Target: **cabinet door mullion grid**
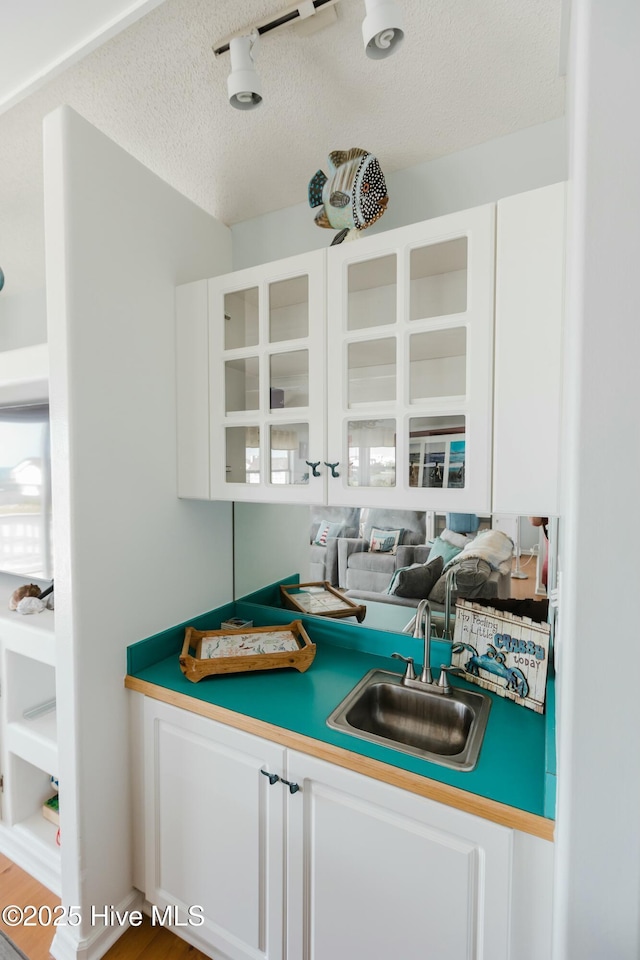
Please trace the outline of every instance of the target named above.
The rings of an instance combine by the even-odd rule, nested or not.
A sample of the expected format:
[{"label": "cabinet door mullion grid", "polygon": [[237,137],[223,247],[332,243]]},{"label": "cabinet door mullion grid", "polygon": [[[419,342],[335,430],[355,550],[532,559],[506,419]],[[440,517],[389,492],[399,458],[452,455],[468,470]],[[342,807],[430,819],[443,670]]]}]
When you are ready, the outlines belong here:
[{"label": "cabinet door mullion grid", "polygon": [[[328,498],[331,503],[468,512],[490,511],[494,252],[494,206],[488,206],[395,230],[328,251],[328,354],[330,378],[328,401],[328,447],[330,459],[342,461],[339,480],[329,480]],[[465,417],[465,486],[460,488],[411,486],[410,429],[413,418]],[[465,330],[465,389],[451,394],[411,398],[411,338],[455,330]],[[438,249],[460,239],[466,240],[466,281],[465,310],[445,306],[458,269],[441,267],[446,287],[439,293],[446,303],[441,312],[411,319],[411,258],[413,251],[424,250],[438,258]],[[392,256],[396,258],[396,322],[348,330],[349,266]],[[386,486],[350,486],[349,481],[349,421],[395,419],[396,445],[395,485]],[[395,400],[378,400],[373,397],[369,402],[349,406],[349,351],[353,344],[363,344],[385,338],[395,339],[396,386]],[[427,283],[443,279],[427,270],[419,279]]]},{"label": "cabinet door mullion grid", "polygon": [[[322,502],[325,497],[325,478],[309,475],[308,482],[280,484],[271,482],[271,426],[305,424],[308,429],[308,453],[303,459],[323,460],[325,447],[324,426],[325,363],[324,350],[325,283],[323,250],[282,261],[244,270],[210,281],[211,457],[211,499],[282,502]],[[269,305],[270,285],[301,276],[308,276],[308,336],[270,342],[270,314]],[[297,407],[271,408],[270,380],[272,358],[305,350],[308,357],[308,403]],[[224,334],[224,294],[248,289],[258,287],[258,344],[225,349]],[[260,462],[259,482],[227,482],[227,427],[254,427],[259,440]],[[256,357],[258,366],[258,407],[252,410],[227,411],[225,396],[225,362]]]}]

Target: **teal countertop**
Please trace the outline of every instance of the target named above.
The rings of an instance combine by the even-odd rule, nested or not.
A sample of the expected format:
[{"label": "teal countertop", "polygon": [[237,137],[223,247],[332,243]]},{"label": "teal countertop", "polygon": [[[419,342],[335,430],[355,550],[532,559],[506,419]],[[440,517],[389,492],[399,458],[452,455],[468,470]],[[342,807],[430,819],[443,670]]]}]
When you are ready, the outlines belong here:
[{"label": "teal countertop", "polygon": [[[543,817],[553,816],[555,771],[549,767],[552,754],[548,740],[554,736],[553,716],[539,715],[508,700],[488,693],[492,706],[478,764],[473,771],[461,772],[330,729],[325,720],[365,673],[375,668],[401,673],[401,665],[389,657],[394,650],[422,661],[422,644],[409,636],[372,629],[350,622],[300,615],[279,607],[278,584],[224,606],[128,647],[128,674],[140,680],[261,721],[507,805]],[[289,669],[208,677],[195,684],[183,677],[178,660],[187,624],[198,630],[218,629],[221,622],[233,616],[253,620],[255,625],[268,626],[300,619],[317,649],[313,665],[304,673]],[[449,644],[434,640],[431,647],[433,668],[448,662]],[[474,689],[471,685],[454,677],[453,684]],[[295,582],[294,577],[281,582]]]}]

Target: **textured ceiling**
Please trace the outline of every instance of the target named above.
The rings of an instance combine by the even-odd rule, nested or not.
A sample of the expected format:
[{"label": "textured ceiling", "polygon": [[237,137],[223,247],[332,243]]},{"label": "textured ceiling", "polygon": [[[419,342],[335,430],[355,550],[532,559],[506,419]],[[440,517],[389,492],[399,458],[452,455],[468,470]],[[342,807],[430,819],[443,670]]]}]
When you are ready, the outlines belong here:
[{"label": "textured ceiling", "polygon": [[263,82],[263,103],[257,111],[234,111],[226,100],[229,54],[214,58],[211,44],[281,10],[289,0],[168,0],[0,116],[0,261],[7,276],[6,294],[37,284],[43,277],[41,122],[46,113],[66,102],[177,189],[227,224],[306,200],[307,182],[331,149],[363,146],[376,154],[387,173],[558,117],[564,111],[564,80],[559,76],[561,0],[398,0],[405,18],[405,42],[393,57],[373,62],[363,54],[361,35],[363,0],[339,0],[336,23],[308,37],[289,26],[261,38],[256,63]]}]

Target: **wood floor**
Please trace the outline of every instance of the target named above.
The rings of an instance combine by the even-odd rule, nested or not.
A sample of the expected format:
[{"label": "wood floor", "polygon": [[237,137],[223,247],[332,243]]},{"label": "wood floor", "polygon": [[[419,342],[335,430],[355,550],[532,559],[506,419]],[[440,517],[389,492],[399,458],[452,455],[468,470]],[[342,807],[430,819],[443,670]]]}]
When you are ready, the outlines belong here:
[{"label": "wood floor", "polygon": [[[521,572],[526,574],[526,579],[518,579],[512,578],[510,588],[510,596],[515,599],[532,599],[537,600],[544,599],[544,595],[540,595],[536,593],[537,572],[537,556],[522,553],[520,560],[520,568]],[[512,570],[516,569],[516,560],[512,561]]]},{"label": "wood floor", "polygon": [[[142,926],[129,928],[105,955],[104,960],[210,960],[205,955],[176,936],[167,929],[146,922]],[[13,903],[23,908],[29,905],[54,907],[61,902],[58,898],[0,853],[0,908]],[[0,919],[0,927],[30,960],[50,960],[49,947],[53,938],[53,930],[47,926],[24,927],[7,927]]]}]

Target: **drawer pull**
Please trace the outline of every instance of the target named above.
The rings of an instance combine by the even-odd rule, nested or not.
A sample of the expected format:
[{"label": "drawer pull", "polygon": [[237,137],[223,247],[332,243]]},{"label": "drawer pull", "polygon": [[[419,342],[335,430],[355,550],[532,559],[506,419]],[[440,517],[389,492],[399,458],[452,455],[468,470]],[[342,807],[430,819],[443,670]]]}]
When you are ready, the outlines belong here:
[{"label": "drawer pull", "polygon": [[274,785],[280,779],[277,774],[271,773],[265,770],[261,770],[260,773],[268,777],[270,785]]},{"label": "drawer pull", "polygon": [[330,468],[332,478],[338,478],[340,475],[336,468],[339,464],[339,461],[333,463],[329,463],[325,461],[324,465]]}]

